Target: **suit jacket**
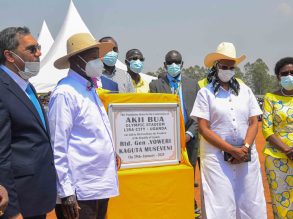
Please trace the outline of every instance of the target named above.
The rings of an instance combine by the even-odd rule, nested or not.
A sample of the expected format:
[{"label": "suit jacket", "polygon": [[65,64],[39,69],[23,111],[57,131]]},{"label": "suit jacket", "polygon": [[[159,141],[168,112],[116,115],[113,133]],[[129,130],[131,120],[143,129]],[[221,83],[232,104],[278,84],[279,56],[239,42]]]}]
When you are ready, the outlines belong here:
[{"label": "suit jacket", "polygon": [[[198,90],[199,90],[198,83],[194,80],[181,75],[181,81],[182,95],[184,99],[184,106],[186,110],[187,114],[187,120],[185,124],[185,130],[190,132],[194,135],[194,139],[192,141],[188,142],[187,146],[195,145],[197,143],[198,133],[198,127],[197,122],[192,119],[191,120],[190,114],[192,110]],[[172,91],[166,74],[162,74],[159,79],[155,80],[152,80],[149,85],[150,89],[150,93],[172,93]]]},{"label": "suit jacket", "polygon": [[[0,184],[6,188],[9,194],[9,204],[4,214],[3,218],[7,218],[20,213],[25,217],[34,216],[44,214],[50,211],[54,208],[56,201],[56,173],[53,161],[53,153],[50,141],[49,127],[45,111],[42,108],[47,129],[44,127],[40,117],[35,107],[25,93],[13,79],[0,68]],[[36,93],[32,85],[34,93]]]}]

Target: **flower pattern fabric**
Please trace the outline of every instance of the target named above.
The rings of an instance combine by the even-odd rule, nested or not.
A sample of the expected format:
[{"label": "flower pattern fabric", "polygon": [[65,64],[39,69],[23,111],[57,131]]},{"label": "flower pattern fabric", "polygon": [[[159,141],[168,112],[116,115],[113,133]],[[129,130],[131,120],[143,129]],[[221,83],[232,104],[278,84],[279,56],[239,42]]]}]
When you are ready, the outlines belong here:
[{"label": "flower pattern fabric", "polygon": [[[266,156],[266,160],[265,165],[267,178],[269,183],[271,193],[273,210],[275,219],[293,219],[293,161],[288,159],[286,155],[271,144],[268,141],[265,146],[264,152]],[[272,93],[265,94],[264,103],[263,122],[262,126],[265,139],[274,134],[282,140],[288,147],[293,147],[293,98],[291,97],[280,96]]]}]

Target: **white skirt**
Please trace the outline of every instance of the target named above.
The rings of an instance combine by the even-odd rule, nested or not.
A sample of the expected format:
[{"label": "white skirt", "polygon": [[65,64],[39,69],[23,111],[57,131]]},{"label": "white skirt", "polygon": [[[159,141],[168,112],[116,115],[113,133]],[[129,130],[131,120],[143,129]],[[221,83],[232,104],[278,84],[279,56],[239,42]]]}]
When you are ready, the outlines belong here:
[{"label": "white skirt", "polygon": [[203,138],[201,138],[201,173],[203,196],[205,209],[203,211],[207,219],[217,219],[221,218],[230,219],[267,219],[266,205],[262,180],[260,165],[257,152],[254,144],[252,147],[251,161],[239,164],[231,164],[225,161],[224,160],[223,152],[210,144]]}]

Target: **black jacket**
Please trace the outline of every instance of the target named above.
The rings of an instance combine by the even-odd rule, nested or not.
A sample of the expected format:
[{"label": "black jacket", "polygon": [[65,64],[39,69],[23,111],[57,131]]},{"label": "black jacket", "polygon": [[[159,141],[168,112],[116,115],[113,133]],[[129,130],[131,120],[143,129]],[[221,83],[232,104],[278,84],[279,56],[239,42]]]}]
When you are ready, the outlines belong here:
[{"label": "black jacket", "polygon": [[[190,131],[194,136],[196,138],[197,138],[198,132],[198,127],[197,122],[191,119],[190,116],[197,93],[199,89],[199,88],[196,81],[192,79],[186,77],[182,75],[181,77],[181,81],[182,93],[184,101],[184,106],[186,110],[187,114],[187,120],[185,124],[185,127],[186,131]],[[149,85],[150,91],[150,93],[172,93],[168,78],[166,74],[160,76],[160,78],[156,80],[152,80]]]},{"label": "black jacket", "polygon": [[46,114],[42,108],[45,119],[47,130],[44,127],[37,111],[32,103],[25,93],[13,79],[0,68],[0,184],[4,186],[7,190],[9,195],[9,204],[4,214],[3,218],[7,218],[20,213],[25,217],[34,216],[44,214],[50,211],[54,208],[56,201],[56,173],[53,161],[53,153],[50,141],[49,125],[48,124]]}]

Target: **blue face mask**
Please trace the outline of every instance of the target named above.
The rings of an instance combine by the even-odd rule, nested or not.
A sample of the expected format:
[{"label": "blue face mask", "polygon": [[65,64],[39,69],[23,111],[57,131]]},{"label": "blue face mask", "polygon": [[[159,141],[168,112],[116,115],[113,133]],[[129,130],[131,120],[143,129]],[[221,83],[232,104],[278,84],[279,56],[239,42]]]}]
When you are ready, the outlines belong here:
[{"label": "blue face mask", "polygon": [[104,57],[103,63],[108,66],[113,66],[115,65],[118,58],[118,53],[113,51],[111,51],[107,53]]},{"label": "blue face mask", "polygon": [[142,72],[144,64],[143,62],[138,59],[136,60],[131,60],[130,63],[130,70],[133,72],[138,74],[138,73]]},{"label": "blue face mask", "polygon": [[174,63],[170,65],[167,65],[167,70],[168,74],[172,77],[174,77],[178,76],[181,72],[181,65],[179,65]]},{"label": "blue face mask", "polygon": [[282,76],[281,79],[280,83],[282,87],[286,90],[290,91],[293,90],[293,76],[291,75],[287,75],[289,76]]}]

